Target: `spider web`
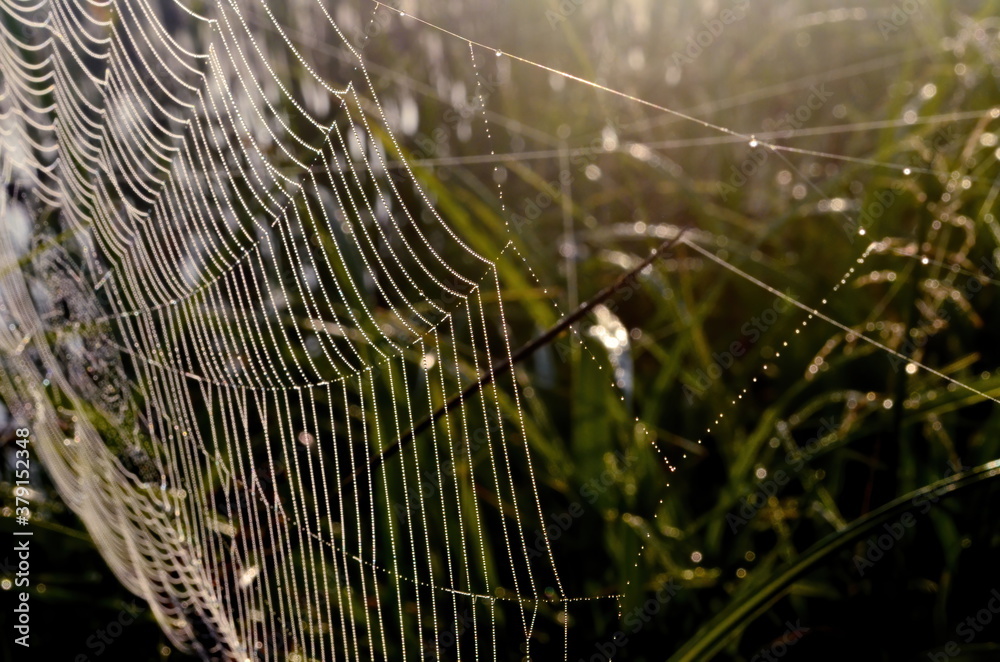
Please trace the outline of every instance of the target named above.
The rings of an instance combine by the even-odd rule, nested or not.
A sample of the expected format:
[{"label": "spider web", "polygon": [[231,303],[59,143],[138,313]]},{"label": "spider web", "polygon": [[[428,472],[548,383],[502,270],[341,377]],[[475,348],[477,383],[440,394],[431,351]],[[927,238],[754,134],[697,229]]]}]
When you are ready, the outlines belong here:
[{"label": "spider web", "polygon": [[[41,461],[121,582],[148,602],[173,644],[210,660],[504,658],[515,648],[527,658],[567,658],[571,610],[579,603],[615,611],[620,596],[575,594],[546,535],[546,496],[538,485],[524,392],[514,371],[489,381],[384,462],[379,456],[515,351],[507,294],[532,282],[512,228],[501,245],[448,222],[413,172],[392,130],[407,114],[386,112],[357,42],[346,35],[331,8],[309,0],[268,3],[227,2],[196,10],[176,2],[2,1],[0,51],[0,176],[7,190],[0,198],[0,394],[16,415],[31,422]],[[848,162],[851,158],[778,144],[809,130],[745,134],[498,50],[497,55],[655,111],[649,127],[680,120],[712,131],[712,137],[620,145],[612,135],[594,152],[621,149],[644,161],[656,150],[737,142],[767,149],[794,169],[787,156],[801,154]],[[995,398],[778,290],[701,246],[714,238],[693,231],[685,243],[694,252],[802,309],[804,323],[816,319],[987,400]],[[485,56],[494,49],[374,2],[370,19],[389,11],[466,44],[480,96]],[[504,154],[415,159],[422,167],[504,162]],[[611,348],[621,326],[602,308],[598,328]],[[515,159],[568,157],[588,153],[585,148],[515,155]],[[890,247],[875,242],[859,253],[858,263]],[[535,634],[545,620],[556,634],[541,644]],[[966,113],[970,119],[997,119],[990,109]],[[663,225],[657,238],[679,237],[678,227]],[[624,386],[620,362],[613,383]]]},{"label": "spider web", "polygon": [[[501,400],[519,412],[517,385],[501,376],[431,428],[428,441],[402,449],[399,459],[373,468],[368,461],[494,364],[510,357],[497,249],[485,256],[445,222],[412,177],[387,178],[385,146],[394,142],[362,62],[322,4],[292,2],[283,7],[220,5],[210,19],[172,3],[46,2],[4,5],[3,179],[13,193],[3,202],[3,328],[5,400],[34,423],[41,460],[123,584],[147,601],[174,644],[211,659],[408,659],[422,655],[413,646],[460,622],[453,655],[496,656],[503,627],[528,634],[543,599],[542,586],[560,585],[550,552],[529,559],[526,519],[542,517],[522,420],[501,413]],[[346,60],[340,84],[320,77],[285,31],[307,27]],[[335,105],[336,121],[322,126],[271,63],[278,47],[314,103]],[[425,473],[449,467],[456,478],[426,499],[420,492]],[[498,500],[505,517],[484,513],[480,484]],[[485,546],[497,545],[499,557],[486,557]],[[459,249],[442,256],[441,241]]]}]

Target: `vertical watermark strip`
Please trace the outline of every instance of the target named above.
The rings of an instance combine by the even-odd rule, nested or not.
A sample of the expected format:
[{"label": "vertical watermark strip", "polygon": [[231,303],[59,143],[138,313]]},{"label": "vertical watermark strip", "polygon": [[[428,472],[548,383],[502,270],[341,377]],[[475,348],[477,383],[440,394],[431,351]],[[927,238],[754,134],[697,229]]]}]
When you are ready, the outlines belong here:
[{"label": "vertical watermark strip", "polygon": [[16,428],[15,433],[15,489],[15,520],[17,525],[24,528],[13,531],[13,549],[16,560],[16,568],[14,586],[18,589],[12,621],[15,634],[14,643],[25,648],[30,647],[30,592],[30,543],[33,532],[27,529],[30,521],[29,498],[30,493],[31,435],[29,428]]}]

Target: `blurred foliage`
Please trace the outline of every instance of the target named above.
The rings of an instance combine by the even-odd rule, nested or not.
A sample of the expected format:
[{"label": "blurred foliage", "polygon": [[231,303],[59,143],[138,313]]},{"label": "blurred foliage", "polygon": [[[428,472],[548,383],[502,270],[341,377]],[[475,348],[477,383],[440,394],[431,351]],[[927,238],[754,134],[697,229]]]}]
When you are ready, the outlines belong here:
[{"label": "blurred foliage", "polygon": [[[533,271],[513,259],[500,260],[513,339],[524,343],[641,259],[680,225],[692,225],[691,241],[779,290],[851,328],[852,334],[779,303],[772,294],[681,245],[566,336],[517,370],[548,517],[584,509],[559,534],[554,553],[570,596],[624,595],[618,620],[605,603],[574,602],[570,610],[570,659],[598,659],[617,630],[629,637],[614,659],[661,660],[704,636],[714,616],[747,610],[723,627],[723,659],[750,660],[795,628],[784,659],[917,660],[957,639],[964,659],[993,659],[999,630],[994,622],[968,644],[955,637],[958,624],[985,607],[999,582],[996,473],[979,473],[959,490],[918,490],[1000,457],[1000,421],[995,404],[863,342],[861,333],[992,397],[1000,396],[998,358],[1000,229],[996,217],[998,119],[987,112],[1000,102],[997,2],[866,3],[858,10],[819,0],[755,3],[694,56],[687,46],[729,3],[519,1],[510,3],[439,3],[399,8],[499,51],[474,48],[416,21],[381,9],[370,23],[370,3],[340,3],[337,18],[353,29],[400,146],[391,158],[408,161],[437,209],[484,254],[496,257],[510,240]],[[38,537],[46,632],[67,632],[55,646],[84,651],[87,636],[132,599],[109,576],[93,548],[51,492]],[[767,141],[803,150],[774,152],[519,61],[506,52]],[[148,616],[100,659],[160,660],[160,637]],[[908,512],[913,522],[865,572],[869,545]],[[559,614],[543,610],[537,650],[560,633]],[[668,581],[680,587],[668,603],[656,605],[654,595]],[[633,632],[632,624],[649,599],[657,611]],[[795,127],[781,121],[804,106]],[[448,256],[446,235],[430,239]],[[749,161],[756,164],[751,175],[734,174]],[[829,98],[809,107],[818,89]]]}]

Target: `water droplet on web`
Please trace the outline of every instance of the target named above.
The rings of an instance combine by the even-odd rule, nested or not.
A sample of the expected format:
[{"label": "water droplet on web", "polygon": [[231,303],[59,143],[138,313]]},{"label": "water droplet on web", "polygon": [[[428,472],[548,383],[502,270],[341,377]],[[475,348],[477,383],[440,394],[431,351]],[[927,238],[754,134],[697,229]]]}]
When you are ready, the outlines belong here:
[{"label": "water droplet on web", "polygon": [[401,17],[405,17],[406,15],[404,11],[400,10],[399,13],[399,14]]},{"label": "water droplet on web", "polygon": [[502,50],[497,49],[495,53],[496,55],[496,57],[502,57],[503,55],[503,54]]},{"label": "water droplet on web", "polygon": [[749,142],[749,146],[752,148],[756,148],[759,144],[757,140],[754,136],[751,136],[751,138]]},{"label": "water droplet on web", "polygon": [[910,175],[912,172],[912,170],[908,167],[903,169],[903,174],[906,175]]}]

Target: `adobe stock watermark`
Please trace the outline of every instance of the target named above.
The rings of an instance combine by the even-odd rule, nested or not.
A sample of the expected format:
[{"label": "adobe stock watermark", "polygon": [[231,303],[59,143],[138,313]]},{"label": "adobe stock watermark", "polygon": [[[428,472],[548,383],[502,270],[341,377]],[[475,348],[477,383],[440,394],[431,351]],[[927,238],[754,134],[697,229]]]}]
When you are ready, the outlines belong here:
[{"label": "adobe stock watermark", "polygon": [[[654,269],[653,265],[649,265],[645,268],[631,273],[626,278],[615,284],[611,295],[603,306],[611,315],[617,315],[623,303],[627,302],[637,295],[643,287],[644,280],[650,276]],[[574,334],[568,334],[561,336],[551,343],[551,347],[562,363],[570,361],[574,355]],[[693,270],[699,267],[701,263],[695,262],[696,258],[685,258],[681,261],[683,268]],[[677,259],[672,257],[673,253],[668,251],[660,254],[661,258]]]},{"label": "adobe stock watermark", "polygon": [[927,3],[927,0],[903,0],[892,5],[888,18],[882,18],[877,21],[877,27],[884,40],[888,40],[890,36],[896,33],[911,20],[913,16],[919,15]]},{"label": "adobe stock watermark", "polygon": [[822,418],[816,434],[797,448],[786,453],[785,462],[792,470],[792,476],[783,469],[780,469],[758,481],[754,490],[740,499],[740,505],[736,512],[727,513],[726,520],[734,534],[758,514],[778,492],[790,482],[793,475],[801,471],[811,459],[821,452],[827,445],[836,439],[835,432],[837,428],[834,419]]},{"label": "adobe stock watermark", "polygon": [[810,93],[806,100],[792,111],[778,118],[765,120],[762,125],[763,130],[768,133],[777,133],[788,132],[799,129],[811,120],[816,112],[822,109],[834,94],[826,88],[826,82],[810,87]]},{"label": "adobe stock watermark", "polygon": [[545,11],[545,16],[550,26],[553,30],[559,25],[564,22],[584,4],[587,0],[559,0],[555,10],[549,9]]},{"label": "adobe stock watermark", "polygon": [[[619,139],[627,125],[623,124],[619,116],[615,116],[606,125],[601,132],[584,145],[576,148],[568,160],[571,167],[561,171],[558,178],[545,183],[537,194],[523,198],[519,204],[509,204],[508,222],[515,231],[520,232],[528,225],[540,218],[554,203],[562,201],[563,190],[579,180],[580,175],[589,180],[588,171],[591,166],[595,166],[602,155],[623,150]],[[670,167],[670,163],[639,143],[632,143],[632,147],[636,147],[642,161],[659,172],[675,176],[677,172]]]},{"label": "adobe stock watermark", "polygon": [[[758,341],[778,320],[785,313],[794,305],[779,295],[770,306],[741,327],[741,338],[731,342],[727,349],[711,355],[712,361],[705,370],[698,369],[686,379],[682,389],[688,404],[700,397],[729,369],[734,365],[737,359],[745,355],[748,349]],[[785,295],[791,297],[788,290]]]},{"label": "adobe stock watermark", "polygon": [[[900,196],[906,191],[900,180],[895,180],[889,189],[881,190],[874,195],[875,199],[863,207],[857,217],[852,218],[847,216],[843,228],[850,242],[854,243],[856,237],[866,235],[876,221],[880,219],[895,203]],[[929,141],[929,146],[936,152],[941,152],[958,137],[957,129],[954,124],[949,124],[935,131]],[[925,164],[915,157],[910,159],[909,168],[915,168]],[[903,174],[909,174],[909,169],[904,169]]]},{"label": "adobe stock watermark", "polygon": [[790,620],[785,622],[786,629],[782,635],[774,640],[771,644],[750,658],[749,662],[774,662],[787,654],[790,648],[800,641],[812,629],[801,625],[800,619],[793,624]]},{"label": "adobe stock watermark", "polygon": [[710,48],[723,33],[727,27],[744,19],[748,12],[749,0],[736,0],[731,8],[724,8],[714,17],[702,21],[703,29],[688,37],[686,41],[686,45],[682,50],[674,51],[670,58],[674,67],[679,68],[686,64],[690,64],[704,53],[706,49]]},{"label": "adobe stock watermark", "polygon": [[458,464],[463,458],[472,461],[472,456],[488,443],[493,435],[499,431],[503,425],[503,418],[494,410],[486,409],[486,425],[477,427],[466,439],[464,443],[456,444],[454,461],[445,462],[432,469],[426,469],[407,486],[405,497],[405,504],[396,502],[392,508],[401,523],[406,523],[410,517],[419,512],[422,503],[439,492],[443,492],[447,483],[454,479]]},{"label": "adobe stock watermark", "polygon": [[894,181],[891,188],[876,192],[874,196],[875,199],[862,208],[861,213],[854,217],[848,217],[842,226],[850,242],[854,243],[857,237],[867,234],[869,228],[891,208],[899,196],[906,190],[899,181]]},{"label": "adobe stock watermark", "polygon": [[[822,109],[834,94],[826,88],[826,82],[810,87],[810,93],[806,100],[793,110],[777,118],[769,118],[763,122],[762,128],[765,133],[783,135],[800,128],[812,119],[815,113]],[[750,153],[738,164],[731,165],[729,179],[718,183],[719,193],[724,201],[728,201],[729,196],[745,185],[764,165],[775,150],[752,139]]]},{"label": "adobe stock watermark", "polygon": [[[554,542],[562,537],[585,512],[581,500],[576,500],[563,512],[550,515],[552,522],[541,529],[536,529],[533,543],[526,548],[526,553],[529,558],[539,558],[547,555],[547,542]],[[583,484],[577,491],[584,501],[591,505],[614,484],[616,480],[639,460],[633,452],[625,455],[619,451],[615,453],[617,461],[616,466],[605,469],[602,473]],[[453,625],[439,633],[433,645],[428,644],[422,660],[441,660],[440,654],[454,646],[465,631],[472,627],[474,620],[471,610],[466,610],[457,616]],[[659,611],[659,607],[653,608],[647,604],[637,608],[630,616],[638,619],[640,627]],[[671,597],[678,587],[671,583],[664,589],[669,594],[667,600]]]},{"label": "adobe stock watermark", "polygon": [[955,628],[956,639],[950,640],[938,651],[932,651],[927,653],[929,659],[935,662],[946,662],[961,653],[961,645],[958,640],[967,645],[972,643],[982,630],[991,624],[995,617],[1000,614],[1000,592],[997,588],[993,588],[990,593],[990,599],[984,608],[980,609],[975,613],[959,623]]},{"label": "adobe stock watermark", "polygon": [[449,154],[450,135],[461,121],[467,121],[485,109],[489,100],[509,79],[506,70],[501,69],[486,76],[479,74],[479,84],[474,88],[475,94],[472,99],[464,99],[443,111],[439,125],[430,134],[421,131],[412,139],[417,148],[410,156],[412,162],[434,158]]},{"label": "adobe stock watermark", "polygon": [[[898,349],[898,354],[886,354],[894,372],[898,372],[901,366],[905,364],[908,371],[915,371],[919,367],[910,363],[907,357],[913,356],[916,351],[926,346],[930,338],[930,333],[923,332],[915,335],[908,335]],[[961,292],[966,302],[970,304],[972,300],[983,288],[985,283],[991,282],[997,275],[996,265],[987,257],[982,257],[979,264],[980,273],[969,277],[962,288]],[[946,323],[951,319],[951,313],[948,308],[939,308],[936,312],[936,319]]]},{"label": "adobe stock watermark", "polygon": [[623,648],[628,644],[630,637],[634,636],[640,632],[663,608],[667,604],[674,598],[682,587],[671,578],[659,586],[653,597],[622,615],[622,623],[625,629],[615,632],[609,640],[595,645],[596,652],[588,658],[579,657],[578,662],[606,662],[611,659]]},{"label": "adobe stock watermark", "polygon": [[[526,549],[528,558],[542,558],[547,552],[547,543],[559,540],[585,512],[581,502],[578,500],[573,502],[565,512],[550,515],[552,523],[541,529],[536,529],[533,544]],[[614,454],[618,461],[615,467],[606,469],[598,476],[587,481],[579,490],[579,494],[587,503],[592,505],[596,500],[614,484],[617,479],[636,463],[637,459],[633,452],[626,456],[618,451]]]},{"label": "adobe stock watermark", "polygon": [[[926,515],[941,498],[934,494],[924,495],[919,494],[912,499],[910,508],[893,521],[884,523],[881,532],[872,535],[866,542],[863,553],[856,553],[853,558],[854,565],[860,577],[864,577],[865,573],[883,558],[903,538],[907,531],[917,523],[917,518],[911,511],[916,510],[919,516]],[[958,473],[968,468],[960,464],[956,465],[949,462],[949,467],[945,474],[945,477]]]},{"label": "adobe stock watermark", "polygon": [[373,38],[381,35],[398,15],[400,10],[395,5],[399,4],[391,0],[387,0],[375,6],[370,20],[356,37],[356,49],[361,50],[365,49]]},{"label": "adobe stock watermark", "polygon": [[440,662],[443,658],[443,654],[458,643],[460,638],[464,633],[475,625],[475,619],[471,610],[467,609],[460,614],[456,614],[456,619],[452,626],[438,632],[433,645],[429,643],[425,644],[424,655],[420,658],[425,662]]},{"label": "adobe stock watermark", "polygon": [[92,659],[103,655],[107,650],[124,631],[126,627],[134,623],[136,617],[142,612],[142,608],[137,605],[135,599],[103,627],[87,638],[85,643],[88,649],[94,652],[90,655],[82,653],[74,657],[74,662],[88,662]]}]

